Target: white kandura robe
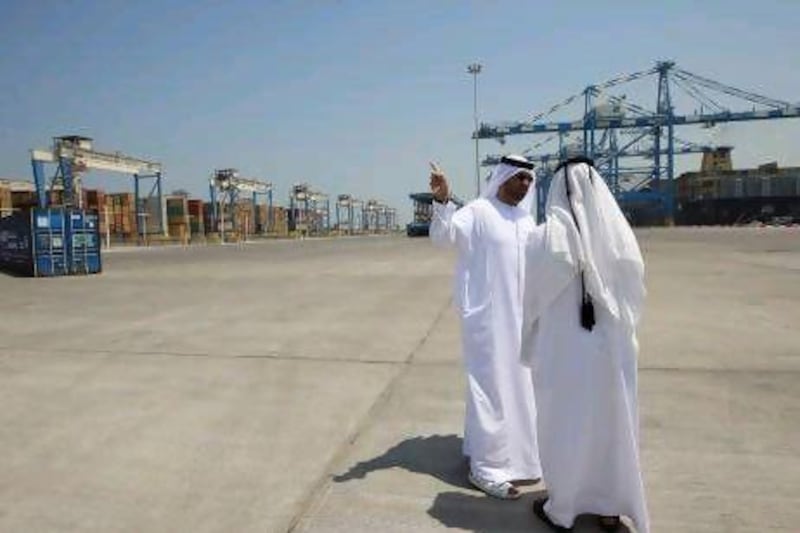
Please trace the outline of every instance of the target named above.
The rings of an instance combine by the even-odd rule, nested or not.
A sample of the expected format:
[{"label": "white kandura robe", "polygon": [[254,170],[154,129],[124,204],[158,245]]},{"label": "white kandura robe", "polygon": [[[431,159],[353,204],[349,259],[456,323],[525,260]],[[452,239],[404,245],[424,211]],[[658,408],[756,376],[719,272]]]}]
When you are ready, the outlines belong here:
[{"label": "white kandura robe", "polygon": [[485,479],[497,482],[541,477],[536,436],[536,411],[529,369],[519,361],[525,267],[525,246],[528,236],[535,226],[533,218],[525,210],[505,204],[495,198],[478,198],[457,211],[453,203],[443,205],[435,202],[430,237],[436,245],[455,245],[459,251],[455,280],[455,301],[460,314],[462,329],[462,350],[468,380],[464,434],[464,454],[469,457],[472,471]]},{"label": "white kandura robe", "polygon": [[[591,332],[580,325],[581,280],[577,264],[589,264],[571,216],[563,209],[548,209],[547,222],[537,227],[529,239],[522,352],[523,362],[533,368],[533,384],[537,405],[539,447],[544,481],[549,492],[545,509],[552,520],[565,527],[571,527],[578,514],[626,515],[632,518],[639,533],[648,533],[649,525],[640,466],[638,439],[636,319],[631,318],[641,307],[641,274],[635,262],[617,261],[606,275],[605,297],[593,296],[596,324]],[[606,204],[594,212],[620,224],[610,200],[598,194]],[[585,208],[581,204],[578,208],[585,240],[590,238],[592,216],[584,216]],[[630,255],[638,255],[638,246]]]}]

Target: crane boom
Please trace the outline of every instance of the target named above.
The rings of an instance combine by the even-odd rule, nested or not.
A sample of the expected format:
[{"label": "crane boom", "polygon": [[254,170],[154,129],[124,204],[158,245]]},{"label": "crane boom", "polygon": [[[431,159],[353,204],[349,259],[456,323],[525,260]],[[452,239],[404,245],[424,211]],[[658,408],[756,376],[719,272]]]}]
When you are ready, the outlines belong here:
[{"label": "crane boom", "polygon": [[[714,125],[718,123],[793,118],[800,118],[800,106],[790,106],[782,109],[762,110],[739,112],[726,111],[714,113],[701,113],[689,115],[674,115],[670,120],[665,116],[660,115],[614,118],[597,118],[592,125],[597,129],[611,129],[657,127],[665,127],[670,121],[674,126],[687,125]],[[560,132],[582,131],[587,127],[583,120],[567,122],[557,122],[538,124],[527,122],[512,122],[496,125],[482,124],[477,133],[479,139],[500,138],[511,135],[536,134]]]}]

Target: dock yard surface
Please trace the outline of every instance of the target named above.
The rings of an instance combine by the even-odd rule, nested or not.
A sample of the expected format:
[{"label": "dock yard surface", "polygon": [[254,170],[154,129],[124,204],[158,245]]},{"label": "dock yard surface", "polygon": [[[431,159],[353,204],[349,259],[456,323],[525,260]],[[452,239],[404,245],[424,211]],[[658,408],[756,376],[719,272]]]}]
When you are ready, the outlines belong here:
[{"label": "dock yard surface", "polygon": [[[434,249],[426,238],[367,237],[264,242],[231,246],[167,247],[106,252],[100,276],[30,279],[0,276],[0,532],[404,532],[408,531],[545,532],[529,506],[543,486],[529,486],[520,502],[497,501],[469,488],[461,453],[464,382],[459,350],[459,325],[450,299],[454,255]],[[647,265],[648,301],[640,336],[639,385],[643,466],[654,532],[751,532],[800,530],[800,230],[796,228],[681,228],[637,229]],[[592,521],[581,518],[576,531],[595,531]]]}]

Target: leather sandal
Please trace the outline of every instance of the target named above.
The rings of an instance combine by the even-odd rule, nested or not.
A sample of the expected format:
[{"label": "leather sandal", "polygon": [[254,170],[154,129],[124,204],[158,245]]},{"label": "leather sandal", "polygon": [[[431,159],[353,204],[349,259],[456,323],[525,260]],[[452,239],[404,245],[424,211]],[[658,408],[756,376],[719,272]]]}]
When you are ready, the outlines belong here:
[{"label": "leather sandal", "polygon": [[508,500],[512,500],[520,498],[521,494],[518,489],[515,488],[512,483],[508,481],[500,482],[496,482],[484,479],[470,471],[468,479],[471,484],[485,493],[496,498]]}]

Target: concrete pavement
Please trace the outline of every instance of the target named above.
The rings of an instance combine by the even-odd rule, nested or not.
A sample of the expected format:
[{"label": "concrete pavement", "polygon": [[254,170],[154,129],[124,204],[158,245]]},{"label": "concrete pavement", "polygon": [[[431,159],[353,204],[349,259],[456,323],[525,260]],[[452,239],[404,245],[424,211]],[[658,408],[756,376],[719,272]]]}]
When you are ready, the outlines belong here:
[{"label": "concrete pavement", "polygon": [[[433,251],[426,240],[400,237],[258,243],[241,247],[206,247],[106,255],[106,272],[99,277],[40,280],[0,277],[0,458],[0,531],[195,532],[238,531],[545,531],[528,509],[541,486],[528,487],[522,503],[489,500],[465,484],[465,466],[460,457],[463,381],[458,351],[458,326],[449,301],[452,255]],[[800,525],[800,265],[800,231],[784,229],[675,229],[640,231],[648,268],[649,300],[641,340],[640,385],[643,460],[654,531],[796,531]],[[581,520],[578,531],[594,531],[590,520]]]}]

